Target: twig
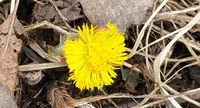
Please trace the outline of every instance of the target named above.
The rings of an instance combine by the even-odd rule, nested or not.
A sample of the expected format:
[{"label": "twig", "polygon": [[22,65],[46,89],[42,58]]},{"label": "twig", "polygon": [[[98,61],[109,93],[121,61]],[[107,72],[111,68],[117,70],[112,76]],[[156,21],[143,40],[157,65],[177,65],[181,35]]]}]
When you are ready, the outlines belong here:
[{"label": "twig", "polygon": [[167,19],[175,17],[180,14],[182,14],[193,11],[200,9],[200,6],[192,6],[194,7],[190,7],[182,10],[167,12],[157,14],[153,20],[153,21],[164,20],[162,19]]},{"label": "twig", "polygon": [[65,24],[66,27],[70,30],[74,32],[77,32],[77,30],[71,27],[68,23],[67,17],[66,19],[65,17],[60,11],[57,7],[52,0],[49,0],[59,15]]},{"label": "twig", "polygon": [[44,5],[46,3],[41,3],[43,2],[36,0],[32,0],[35,2],[41,5]]},{"label": "twig", "polygon": [[[115,102],[110,98],[108,98],[108,101],[112,103],[115,107],[115,108],[119,108]],[[100,91],[102,91],[104,95],[108,95],[107,94],[102,87],[101,89],[100,87]]]},{"label": "twig", "polygon": [[42,21],[42,22],[34,24],[35,25],[31,25],[26,27],[25,28],[26,31],[30,31],[43,26],[47,26],[48,27],[56,30],[61,33],[66,35],[71,34],[69,32],[65,30],[58,26],[52,24],[46,21]]}]

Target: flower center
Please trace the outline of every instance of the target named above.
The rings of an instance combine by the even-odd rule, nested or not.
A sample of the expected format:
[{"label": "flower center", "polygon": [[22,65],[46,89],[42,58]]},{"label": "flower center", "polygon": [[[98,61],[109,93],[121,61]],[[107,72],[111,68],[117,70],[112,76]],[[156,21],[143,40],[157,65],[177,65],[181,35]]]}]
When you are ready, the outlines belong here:
[{"label": "flower center", "polygon": [[88,46],[88,54],[86,58],[87,58],[87,63],[88,61],[89,66],[91,69],[96,71],[101,70],[106,66],[108,58],[109,58],[108,53],[106,50],[105,45],[103,45],[99,43],[89,43]]}]

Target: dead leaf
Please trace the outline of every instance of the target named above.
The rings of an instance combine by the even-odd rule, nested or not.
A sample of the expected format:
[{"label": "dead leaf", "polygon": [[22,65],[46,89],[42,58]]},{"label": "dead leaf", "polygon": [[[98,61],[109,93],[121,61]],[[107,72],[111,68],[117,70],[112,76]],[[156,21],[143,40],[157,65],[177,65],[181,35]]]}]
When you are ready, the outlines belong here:
[{"label": "dead leaf", "polygon": [[140,22],[144,19],[146,10],[148,9],[148,7],[152,5],[153,1],[154,0],[79,0],[83,8],[83,11],[84,13],[90,21],[91,23],[96,24],[101,26],[105,26],[107,22],[110,22],[116,24],[119,28],[119,30],[123,33],[125,33],[126,27],[130,26],[132,24],[140,24]]},{"label": "dead leaf", "polygon": [[[66,91],[66,89],[62,87],[57,87],[59,88],[53,88],[47,95],[48,100],[52,107],[55,108],[72,108],[74,107],[75,99],[74,99],[71,97],[70,96]],[[69,101],[73,103],[68,104]]]},{"label": "dead leaf", "polygon": [[19,35],[23,35],[24,37],[24,38],[28,39],[28,37],[29,39],[28,34],[21,23],[17,20],[15,20],[14,28],[15,32]]},{"label": "dead leaf", "polygon": [[122,79],[125,81],[126,81],[126,88],[131,91],[134,92],[135,92],[135,88],[138,84],[139,74],[139,72],[135,71],[131,71],[130,69],[124,68],[126,69],[121,68]]},{"label": "dead leaf", "polygon": [[[11,20],[12,16],[10,15],[0,26],[0,57],[2,57],[1,61],[0,62],[0,83],[1,83],[7,88],[8,88],[11,93],[13,93],[14,92],[17,81],[17,76],[18,58],[18,53],[20,52],[22,44],[22,41],[15,36],[14,31],[12,35],[10,38],[7,50],[5,52],[4,56],[2,56],[3,52],[4,52],[7,41],[8,35],[8,31],[10,27],[11,23]],[[17,18],[16,20],[15,18],[15,25],[19,25],[16,22],[17,22]],[[21,26],[17,26],[19,27]]]},{"label": "dead leaf", "polygon": [[[61,18],[54,8],[50,3],[46,4],[44,6],[39,4],[36,4],[33,11],[33,14],[36,20],[40,22],[41,21],[48,20],[46,21],[50,22],[54,24],[57,24],[62,23],[62,19]],[[54,1],[55,5],[57,6],[60,11],[68,21],[73,21],[75,20],[83,17],[84,16],[80,14],[81,10],[79,7],[80,3],[79,5],[76,1],[77,0],[64,0],[62,1]],[[77,3],[77,4],[74,5],[74,3]]]},{"label": "dead leaf", "polygon": [[30,85],[36,85],[37,84],[41,81],[44,76],[44,75],[41,70],[37,70],[35,71],[21,72],[20,71],[19,75],[23,80],[24,81]]}]

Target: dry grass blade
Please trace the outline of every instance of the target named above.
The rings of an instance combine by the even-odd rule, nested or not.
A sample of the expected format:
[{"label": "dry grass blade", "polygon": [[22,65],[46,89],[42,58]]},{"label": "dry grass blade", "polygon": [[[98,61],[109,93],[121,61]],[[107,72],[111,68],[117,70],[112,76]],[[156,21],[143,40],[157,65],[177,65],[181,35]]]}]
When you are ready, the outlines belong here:
[{"label": "dry grass blade", "polygon": [[[195,50],[200,51],[199,45],[200,46],[200,43],[191,40],[186,40],[188,42],[188,44],[190,47],[194,48]],[[165,31],[164,29],[163,32],[164,34],[167,34],[166,36],[164,36],[159,39],[157,39],[156,41],[152,42],[150,45],[152,45],[155,44],[155,42],[159,40],[160,41],[162,39],[166,38],[166,36],[170,38],[173,38],[173,35],[171,33],[173,33],[173,32],[170,33],[171,32]],[[160,28],[157,27],[157,26],[154,25],[153,27],[155,30],[159,30]],[[178,29],[178,30],[174,31],[174,33],[176,33],[182,30],[183,28]],[[178,39],[179,42],[185,43],[183,42],[183,39],[181,38]],[[168,35],[168,36],[167,35]]]},{"label": "dry grass blade", "polygon": [[[174,104],[172,105],[176,108],[182,108],[180,104],[173,98],[169,98],[166,100],[168,100],[172,103],[170,104]],[[161,89],[163,93],[163,94],[168,95],[170,94],[162,87],[161,88]]]},{"label": "dry grass blade", "polygon": [[[42,21],[42,22],[34,24],[35,25],[31,25],[26,27],[25,28],[26,31],[30,31],[40,27],[47,26],[47,28],[51,28],[56,30],[61,33],[66,35],[71,34],[69,32],[65,30],[60,27],[50,23],[46,21]],[[78,32],[77,30],[76,33]]]},{"label": "dry grass blade", "polygon": [[[192,6],[194,7],[190,7],[182,10],[167,12],[157,14],[153,20],[156,21],[164,19],[168,19],[167,20],[170,18],[176,18],[177,15],[179,17],[183,15],[179,15],[181,14],[193,11],[200,9],[200,6]],[[191,18],[189,17],[184,15],[185,18]],[[199,21],[198,22],[199,24]]]},{"label": "dry grass blade", "polygon": [[135,53],[144,35],[144,33],[146,29],[150,23],[156,15],[167,2],[169,0],[164,0],[160,5],[153,13],[147,21],[140,32],[140,34],[139,34],[135,44],[130,54],[129,53],[129,57],[132,57]]},{"label": "dry grass blade", "polygon": [[[162,64],[165,59],[165,58],[167,55],[167,54],[174,43],[189,30],[195,25],[198,20],[199,22],[200,16],[200,12],[184,27],[183,27],[184,29],[177,34],[172,41],[169,42],[169,43],[157,57],[155,60],[153,66],[154,64],[154,67],[155,79],[158,84],[158,86],[162,87],[161,86],[161,82],[162,83],[160,76],[160,68]],[[174,104],[172,105],[176,105],[178,104]],[[176,107],[178,107],[177,105]]]},{"label": "dry grass blade", "polygon": [[[16,5],[15,6],[16,0],[12,0],[11,1],[10,13],[13,13],[14,9]],[[17,0],[19,2],[21,0]]]},{"label": "dry grass blade", "polygon": [[156,79],[159,84],[161,83],[160,76],[160,69],[161,65],[165,58],[167,54],[167,53],[175,42],[182,36],[184,35],[182,34],[185,34],[188,30],[192,28],[200,18],[200,12],[184,27],[184,29],[178,33],[175,37],[163,50],[157,57],[154,62],[154,70]]},{"label": "dry grass blade", "polygon": [[[182,67],[178,70],[175,72],[173,73],[175,74],[171,75],[168,79],[166,79],[164,83],[170,82],[170,80],[174,79],[179,76],[181,75],[177,75],[179,73],[177,72],[179,72],[185,68],[193,66],[198,64],[198,62],[194,62],[194,63],[189,64]],[[165,77],[169,77],[167,75],[169,74],[165,75]],[[177,76],[175,77],[176,74]]]},{"label": "dry grass blade", "polygon": [[[143,105],[151,98],[148,97],[146,97],[139,103],[140,104],[133,108],[139,108],[143,106],[141,105]],[[149,92],[149,95],[152,95],[156,93],[159,88],[158,87],[154,88],[153,92],[152,90],[150,94]]]},{"label": "dry grass blade", "polygon": [[[186,96],[183,95],[179,97],[181,97],[181,98],[191,103],[192,103],[197,106],[200,107],[200,103],[199,102],[192,99]],[[178,92],[169,86],[165,84],[163,84],[163,87],[169,91],[175,94],[179,94],[179,92]]]},{"label": "dry grass blade", "polygon": [[[146,98],[141,102],[140,103],[140,104],[132,108],[143,108],[155,106],[157,104],[163,105],[163,102],[167,100],[167,98],[171,98],[172,99],[177,98],[176,101],[177,99],[178,103],[186,102],[181,100],[179,98],[180,98],[184,97],[184,101],[185,100],[188,101],[187,98],[188,100],[188,97],[194,98],[193,97],[195,96],[193,95],[199,94],[200,90],[200,88],[195,89],[178,94],[180,93],[176,92],[178,91],[172,90],[175,94],[176,95],[154,95],[159,88],[157,86],[150,94],[146,95],[137,96],[133,96],[133,98]],[[145,104],[150,98],[155,99],[159,99],[159,100]],[[189,99],[189,103],[190,102],[196,105],[198,105],[198,102],[193,100],[193,99]],[[194,99],[199,99],[197,98],[199,97],[195,98]],[[172,89],[171,87],[170,89]],[[185,96],[186,94],[187,96]],[[163,100],[160,100],[161,99]]]},{"label": "dry grass blade", "polygon": [[18,66],[18,71],[24,72],[29,71],[38,70],[49,69],[63,67],[67,66],[66,63],[43,63],[39,64],[34,64],[22,65]]}]

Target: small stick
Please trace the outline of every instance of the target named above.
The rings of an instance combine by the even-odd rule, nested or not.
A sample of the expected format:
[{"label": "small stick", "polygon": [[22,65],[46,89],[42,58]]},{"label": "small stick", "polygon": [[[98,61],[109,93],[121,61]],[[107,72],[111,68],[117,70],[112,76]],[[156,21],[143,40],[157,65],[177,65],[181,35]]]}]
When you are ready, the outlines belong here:
[{"label": "small stick", "polygon": [[[67,35],[71,34],[69,32],[65,30],[58,26],[52,24],[46,21],[42,21],[42,22],[34,24],[34,25],[29,26],[25,27],[26,32],[27,31],[30,31],[43,26],[46,26],[50,28],[54,29],[63,34]],[[78,32],[77,30],[76,33]]]},{"label": "small stick", "polygon": [[65,26],[71,30],[71,31],[76,32],[77,32],[77,30],[71,27],[68,23],[68,19],[66,18],[65,17],[60,11],[57,7],[52,0],[49,0],[59,15],[65,24]]}]

